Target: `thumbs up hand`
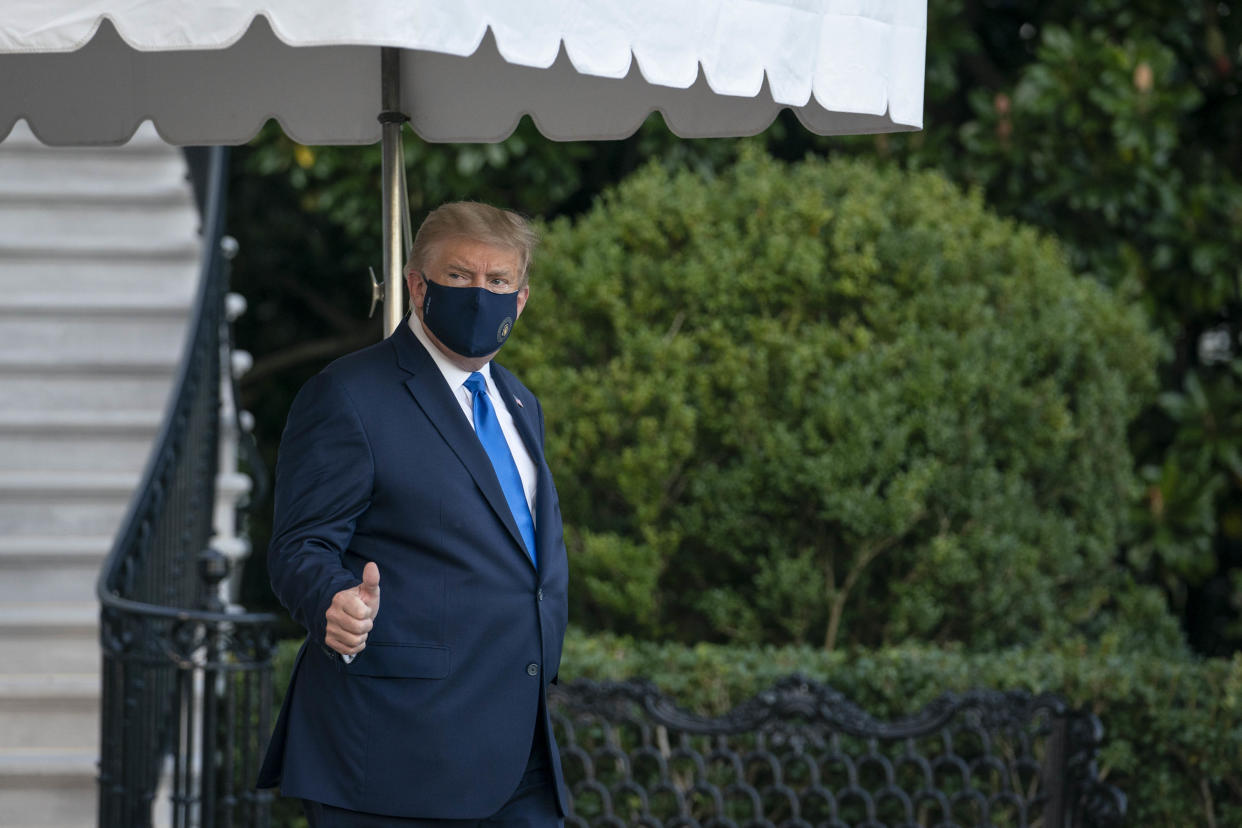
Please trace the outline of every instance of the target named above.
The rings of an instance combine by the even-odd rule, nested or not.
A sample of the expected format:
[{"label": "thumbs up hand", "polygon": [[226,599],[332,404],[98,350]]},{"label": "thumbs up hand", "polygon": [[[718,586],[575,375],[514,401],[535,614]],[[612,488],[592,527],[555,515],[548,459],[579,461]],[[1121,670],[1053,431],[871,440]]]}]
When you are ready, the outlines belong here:
[{"label": "thumbs up hand", "polygon": [[325,614],[327,622],[325,637],[325,643],[339,654],[353,656],[362,651],[380,606],[379,570],[375,562],[368,562],[364,568],[362,584],[337,592]]},{"label": "thumbs up hand", "polygon": [[357,587],[360,596],[370,611],[370,617],[374,618],[378,613],[380,601],[380,590],[379,586],[380,576],[377,564],[369,561],[364,567],[362,583]]}]

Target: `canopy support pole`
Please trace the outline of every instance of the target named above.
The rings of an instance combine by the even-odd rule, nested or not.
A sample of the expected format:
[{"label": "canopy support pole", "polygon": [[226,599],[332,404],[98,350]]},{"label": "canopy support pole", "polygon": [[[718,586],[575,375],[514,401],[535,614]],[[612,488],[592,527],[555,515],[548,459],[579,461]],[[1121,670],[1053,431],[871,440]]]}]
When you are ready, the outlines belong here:
[{"label": "canopy support pole", "polygon": [[402,145],[402,130],[408,117],[400,111],[400,49],[386,47],[381,49],[381,111],[378,118],[382,126],[382,189],[384,297],[383,330],[385,338],[396,329],[404,315],[404,289],[402,271],[407,248],[403,232],[403,224],[408,224],[408,207],[404,185],[404,157]]}]

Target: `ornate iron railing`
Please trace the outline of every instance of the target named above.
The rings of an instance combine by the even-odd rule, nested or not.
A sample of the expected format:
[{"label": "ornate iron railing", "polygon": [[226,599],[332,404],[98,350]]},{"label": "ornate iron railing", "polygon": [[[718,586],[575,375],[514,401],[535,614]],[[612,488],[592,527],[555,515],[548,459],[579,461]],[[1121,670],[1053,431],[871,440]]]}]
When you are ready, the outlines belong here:
[{"label": "ornate iron railing", "polygon": [[211,548],[218,454],[221,371],[229,337],[223,310],[228,279],[223,231],[227,156],[223,148],[186,150],[201,214],[205,254],[198,292],[180,366],[163,423],[140,484],[96,586],[101,604],[102,694],[99,788],[99,826],[123,828],[152,825],[156,807],[170,807],[169,823],[175,826],[266,826],[271,794],[253,789],[263,745],[270,730],[275,616],[230,612],[220,597],[220,583],[228,574],[228,559]]},{"label": "ornate iron railing", "polygon": [[1125,813],[1125,794],[1099,780],[1094,760],[1103,729],[1094,714],[1070,710],[1058,696],[985,691],[944,695],[911,717],[890,723],[876,720],[829,687],[795,675],[721,717],[709,718],[688,714],[646,680],[601,684],[583,681],[552,688],[550,705],[566,778],[574,801],[566,825],[586,826],[761,826],[845,828],[849,826],[1043,826],[1120,826]]}]

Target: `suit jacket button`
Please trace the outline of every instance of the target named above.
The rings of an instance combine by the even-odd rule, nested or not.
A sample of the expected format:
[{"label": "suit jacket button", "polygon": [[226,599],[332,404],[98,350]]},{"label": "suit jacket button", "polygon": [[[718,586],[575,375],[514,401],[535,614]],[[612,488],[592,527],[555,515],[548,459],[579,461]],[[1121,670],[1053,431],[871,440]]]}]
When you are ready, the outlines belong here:
[{"label": "suit jacket button", "polygon": [[527,664],[526,670],[527,674],[532,677],[537,675],[539,671],[538,665],[534,663]]},{"label": "suit jacket button", "polygon": [[540,587],[537,591],[537,600],[542,602],[543,598],[543,592],[541,588]]}]

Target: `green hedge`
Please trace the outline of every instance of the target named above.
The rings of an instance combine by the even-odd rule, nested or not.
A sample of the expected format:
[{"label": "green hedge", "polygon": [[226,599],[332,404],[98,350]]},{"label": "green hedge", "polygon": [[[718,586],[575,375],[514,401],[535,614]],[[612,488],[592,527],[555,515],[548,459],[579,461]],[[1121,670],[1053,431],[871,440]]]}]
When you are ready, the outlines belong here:
[{"label": "green hedge", "polygon": [[1156,344],[1135,304],[1072,271],[1056,241],[987,212],[981,200],[937,176],[838,160],[782,164],[748,150],[737,164],[712,176],[647,167],[601,197],[589,213],[550,225],[534,265],[530,304],[501,360],[539,394],[548,418],[548,459],[557,479],[574,579],[570,616],[586,628],[664,640],[881,647],[908,640],[957,642],[982,651],[1121,629],[1135,638],[1134,646],[1177,648],[1177,630],[1158,593],[1135,588],[1116,564],[1124,518],[1138,491],[1126,442],[1127,425],[1154,388]]},{"label": "green hedge", "polygon": [[[686,706],[705,713],[721,713],[794,671],[833,685],[872,714],[890,718],[916,710],[942,692],[980,687],[1058,692],[1075,706],[1091,708],[1103,721],[1107,736],[1098,761],[1102,776],[1125,791],[1129,799],[1129,824],[1136,826],[1242,826],[1242,654],[1229,660],[1172,660],[1070,644],[1057,651],[1018,648],[984,655],[926,647],[827,653],[814,648],[660,644],[570,630],[560,674],[561,680],[648,677]],[[282,694],[297,642],[286,642],[278,659],[276,686]],[[282,799],[276,813],[276,825],[298,825],[300,806]]]}]

